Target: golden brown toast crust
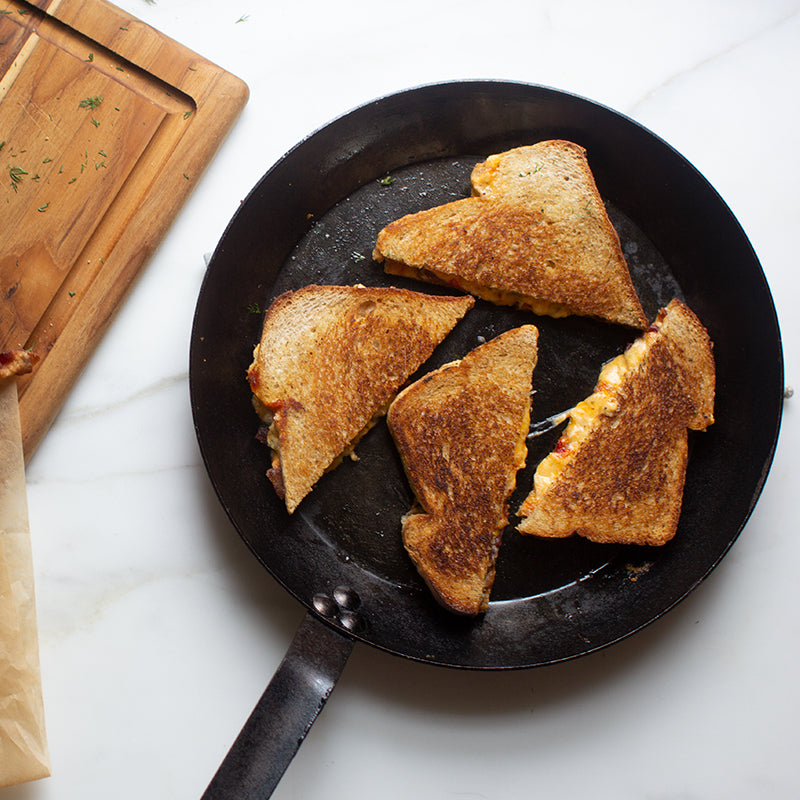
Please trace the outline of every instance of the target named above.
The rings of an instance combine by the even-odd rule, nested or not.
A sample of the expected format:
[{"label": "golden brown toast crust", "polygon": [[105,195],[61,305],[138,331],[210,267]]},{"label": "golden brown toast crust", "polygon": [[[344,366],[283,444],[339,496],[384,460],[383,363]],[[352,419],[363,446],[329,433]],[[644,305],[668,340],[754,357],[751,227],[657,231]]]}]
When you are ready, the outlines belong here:
[{"label": "golden brown toast crust", "polygon": [[403,542],[415,565],[439,602],[450,610],[471,616],[485,610],[494,578],[494,567],[503,529],[508,524],[507,501],[514,487],[517,472],[524,464],[526,453],[525,440],[529,428],[531,376],[536,362],[538,330],[528,324],[505,333],[471,351],[462,360],[446,365],[422,378],[401,392],[390,407],[387,420],[421,511],[408,513],[403,520]]},{"label": "golden brown toast crust", "polygon": [[320,477],[351,446],[378,415],[384,413],[395,393],[431,354],[436,347],[475,302],[471,297],[439,297],[400,289],[335,286],[311,286],[279,296],[266,312],[261,339],[247,374],[254,395],[273,416],[275,450],[270,478],[291,513]]},{"label": "golden brown toast crust", "polygon": [[385,263],[386,272],[409,274],[420,279],[457,286],[495,303],[511,304],[556,316],[572,313],[591,316],[639,328],[647,326],[616,232],[609,219],[582,148],[571,142],[552,140],[491,156],[472,170],[473,196],[406,216],[389,224],[379,233],[372,257]]},{"label": "golden brown toast crust", "polygon": [[[584,440],[566,446],[560,471],[541,493],[535,487],[519,508],[520,532],[545,537],[562,537],[578,534],[593,541],[660,546],[674,537],[680,515],[688,451],[687,427],[703,430],[713,422],[714,368],[711,340],[695,315],[682,302],[675,300],[657,318],[658,331],[645,334],[649,338],[645,358],[612,394],[605,411],[595,418]],[[567,441],[563,436],[555,452]]]},{"label": "golden brown toast crust", "polygon": [[672,352],[675,368],[680,374],[680,383],[689,396],[690,412],[686,426],[694,430],[704,430],[714,422],[715,378],[715,365],[713,353],[713,346],[707,331],[692,310],[676,298],[664,309],[660,310],[655,323]]}]

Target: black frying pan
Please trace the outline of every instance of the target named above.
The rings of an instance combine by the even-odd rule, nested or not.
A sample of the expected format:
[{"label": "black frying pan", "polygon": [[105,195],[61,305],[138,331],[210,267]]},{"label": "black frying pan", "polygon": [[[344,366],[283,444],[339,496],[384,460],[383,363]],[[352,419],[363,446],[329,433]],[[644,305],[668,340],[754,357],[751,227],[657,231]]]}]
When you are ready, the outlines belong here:
[{"label": "black frying pan", "polygon": [[[269,572],[309,610],[291,649],[207,791],[206,797],[264,797],[272,791],[335,683],[356,640],[419,661],[460,668],[503,669],[550,664],[592,652],[636,632],[672,608],[708,575],[739,535],[758,498],[770,466],[780,426],[783,384],[782,349],[772,298],[756,256],[732,213],[704,178],[672,148],[633,121],[585,99],[541,87],[503,82],[461,82],[421,87],[372,102],[337,119],[300,143],[267,172],[237,211],[211,259],[198,301],[191,342],[190,379],[195,428],[211,482],[236,529]],[[290,518],[265,476],[270,451],[255,439],[257,424],[244,374],[261,331],[262,311],[277,294],[309,283],[397,285],[435,293],[435,287],[387,277],[370,256],[379,229],[398,216],[469,195],[469,171],[487,154],[548,138],[567,138],[583,146],[620,238],[647,315],[679,295],[698,313],[714,340],[717,371],[716,423],[704,434],[692,434],[682,516],[675,540],[660,549],[596,545],[581,539],[538,541],[507,530],[499,558],[492,600],[486,615],[471,621],[441,610],[419,579],[400,542],[400,518],[413,501],[385,424],[375,427],[359,446],[358,457],[325,476]],[[591,391],[601,363],[618,353],[634,336],[628,329],[589,320],[534,318],[540,330],[539,360],[534,376],[533,420],[568,408]],[[533,319],[530,314],[479,302],[423,367],[426,371],[465,353],[484,339]],[[536,464],[553,447],[558,429],[531,440],[528,468],[520,474],[512,511],[529,489]]]}]

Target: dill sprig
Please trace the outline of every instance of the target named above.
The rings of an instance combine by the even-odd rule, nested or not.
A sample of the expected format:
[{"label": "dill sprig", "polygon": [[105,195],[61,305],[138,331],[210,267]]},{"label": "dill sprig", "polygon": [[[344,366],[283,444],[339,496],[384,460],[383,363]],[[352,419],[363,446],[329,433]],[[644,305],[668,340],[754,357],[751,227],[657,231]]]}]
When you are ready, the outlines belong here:
[{"label": "dill sprig", "polygon": [[9,166],[9,172],[11,179],[14,183],[18,183],[22,181],[23,177],[29,173],[22,168],[18,166]]},{"label": "dill sprig", "polygon": [[98,108],[103,101],[103,96],[94,96],[82,99],[79,104],[79,108],[87,108],[94,109]]},{"label": "dill sprig", "polygon": [[22,181],[24,176],[28,174],[28,172],[19,166],[8,166],[11,182],[11,186],[15,193],[18,191],[18,184]]}]

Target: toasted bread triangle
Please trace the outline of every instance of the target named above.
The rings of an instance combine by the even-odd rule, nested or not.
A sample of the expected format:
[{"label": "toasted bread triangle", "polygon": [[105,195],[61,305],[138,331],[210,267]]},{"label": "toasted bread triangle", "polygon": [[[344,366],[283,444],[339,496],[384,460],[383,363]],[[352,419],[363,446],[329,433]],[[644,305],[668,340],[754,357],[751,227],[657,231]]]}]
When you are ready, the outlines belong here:
[{"label": "toasted bread triangle", "polygon": [[514,488],[517,471],[525,464],[526,436],[529,428],[531,377],[537,358],[537,329],[529,324],[502,334],[470,352],[462,359],[428,374],[401,392],[390,408],[387,420],[421,511],[413,510],[403,518],[402,533],[404,546],[437,600],[450,610],[469,616],[485,611],[495,575],[495,563],[503,529],[508,524],[507,501]]},{"label": "toasted bread triangle", "polygon": [[372,257],[383,263],[386,272],[459,287],[493,303],[523,307],[538,313],[559,317],[571,314],[586,315],[642,329],[648,324],[634,288],[617,233],[611,224],[582,147],[564,140],[550,140],[493,155],[475,167],[472,174],[473,196],[405,216],[391,223],[379,233]]},{"label": "toasted bread triangle", "polygon": [[271,425],[268,441],[273,448],[273,465],[268,474],[291,514],[320,478],[350,452],[357,441],[386,410],[397,391],[428,358],[475,301],[470,297],[440,297],[400,289],[314,285],[280,295],[267,310],[261,337],[247,375],[260,413]]},{"label": "toasted bread triangle", "polygon": [[569,412],[570,422],[555,449],[537,466],[533,489],[517,512],[523,518],[518,531],[542,537],[564,537],[577,534],[596,542],[653,545],[662,545],[675,536],[681,511],[688,452],[688,429],[703,430],[714,422],[715,369],[710,338],[693,312],[682,302],[674,299],[657,317],[655,324],[624,353],[603,367],[593,394]]}]

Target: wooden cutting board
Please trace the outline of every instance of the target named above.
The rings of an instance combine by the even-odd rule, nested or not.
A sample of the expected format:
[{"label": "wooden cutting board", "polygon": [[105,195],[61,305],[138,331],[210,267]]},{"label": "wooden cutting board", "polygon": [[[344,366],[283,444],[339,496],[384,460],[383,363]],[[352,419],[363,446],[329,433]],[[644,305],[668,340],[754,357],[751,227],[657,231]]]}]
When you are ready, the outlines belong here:
[{"label": "wooden cutting board", "polygon": [[242,81],[104,0],[0,0],[0,351],[25,346],[40,356],[32,374],[19,379],[20,411],[26,460],[33,454],[137,275],[149,260],[248,99],[248,88]]}]

